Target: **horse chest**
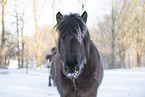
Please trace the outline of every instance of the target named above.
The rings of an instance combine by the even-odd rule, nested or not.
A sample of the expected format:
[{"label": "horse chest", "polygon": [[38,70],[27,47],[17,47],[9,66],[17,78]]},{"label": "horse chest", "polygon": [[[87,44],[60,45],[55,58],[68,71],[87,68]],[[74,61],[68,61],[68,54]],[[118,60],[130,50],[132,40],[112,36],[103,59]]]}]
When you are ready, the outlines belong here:
[{"label": "horse chest", "polygon": [[76,78],[76,86],[81,90],[85,91],[85,92],[92,88],[93,86],[94,84],[95,86],[95,80],[93,76],[89,75],[84,75],[80,76],[77,80]]},{"label": "horse chest", "polygon": [[66,97],[82,97],[80,96],[75,96],[78,95],[84,94],[88,95],[90,92],[91,91],[97,90],[93,88],[94,86],[92,85],[96,85],[94,83],[94,79],[91,78],[91,76],[83,75],[82,75],[76,79],[72,79],[74,80],[66,78],[65,75],[61,75],[62,77],[60,80],[59,78],[57,84],[58,88],[57,86],[59,92],[61,93],[59,94],[66,95],[72,95],[70,96],[63,96]]}]

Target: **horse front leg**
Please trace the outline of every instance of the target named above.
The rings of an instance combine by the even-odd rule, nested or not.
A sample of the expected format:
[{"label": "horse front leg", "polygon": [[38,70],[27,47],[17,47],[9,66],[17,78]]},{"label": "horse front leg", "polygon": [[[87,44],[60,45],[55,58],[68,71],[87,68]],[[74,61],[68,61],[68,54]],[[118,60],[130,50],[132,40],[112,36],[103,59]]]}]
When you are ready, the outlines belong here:
[{"label": "horse front leg", "polygon": [[49,86],[53,85],[51,83],[51,76],[49,74]]}]

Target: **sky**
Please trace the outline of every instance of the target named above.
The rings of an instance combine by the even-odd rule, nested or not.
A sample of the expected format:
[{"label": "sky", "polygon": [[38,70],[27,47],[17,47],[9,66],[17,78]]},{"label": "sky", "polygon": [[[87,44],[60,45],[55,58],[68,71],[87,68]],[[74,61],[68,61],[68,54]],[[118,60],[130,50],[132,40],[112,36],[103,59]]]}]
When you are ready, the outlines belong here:
[{"label": "sky", "polygon": [[[110,0],[86,0],[85,10],[86,10],[88,14],[88,18],[87,23],[88,25],[92,25],[95,22],[97,22],[97,19],[102,19],[104,14],[106,14],[110,13],[111,10],[110,9],[111,5]],[[38,28],[39,28],[43,25],[49,25],[53,24],[53,19],[52,15],[53,13],[52,6],[53,0],[36,0],[36,10],[37,18],[40,17],[38,21]],[[24,33],[27,35],[31,33],[34,33],[35,29],[35,25],[33,9],[33,0],[23,0],[24,3],[24,7],[21,2],[22,0],[17,0],[18,2],[16,3],[17,7],[17,10],[20,14],[23,8],[24,8],[24,18],[25,23],[24,28]],[[78,0],[55,0],[55,14],[59,11],[63,14],[75,13],[79,13],[79,11],[81,15],[83,13],[78,10],[79,6],[80,8],[80,2],[78,5]],[[16,22],[15,15],[15,0],[8,0],[5,11],[5,26],[6,30],[12,33],[16,33],[16,29],[15,20]],[[0,8],[0,21],[1,19],[1,6]],[[2,26],[0,22],[0,24],[0,33]]]}]

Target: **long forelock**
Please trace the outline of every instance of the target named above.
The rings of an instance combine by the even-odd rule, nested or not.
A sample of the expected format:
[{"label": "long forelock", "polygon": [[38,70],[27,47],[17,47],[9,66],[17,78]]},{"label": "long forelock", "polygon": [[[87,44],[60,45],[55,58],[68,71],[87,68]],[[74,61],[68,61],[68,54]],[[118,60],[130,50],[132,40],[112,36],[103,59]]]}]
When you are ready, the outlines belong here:
[{"label": "long forelock", "polygon": [[60,36],[64,34],[67,35],[65,34],[69,34],[75,36],[76,40],[77,39],[81,44],[83,39],[87,33],[87,28],[85,23],[82,19],[78,14],[69,14],[71,15],[66,15],[62,17],[61,21],[58,23],[57,22],[56,28],[59,33],[59,37]]}]

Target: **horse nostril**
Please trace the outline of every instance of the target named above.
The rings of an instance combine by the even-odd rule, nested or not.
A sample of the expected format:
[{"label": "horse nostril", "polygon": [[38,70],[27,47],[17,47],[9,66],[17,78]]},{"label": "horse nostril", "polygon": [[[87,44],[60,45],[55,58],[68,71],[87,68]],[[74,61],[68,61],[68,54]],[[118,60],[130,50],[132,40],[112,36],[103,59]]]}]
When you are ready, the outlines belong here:
[{"label": "horse nostril", "polygon": [[77,66],[75,66],[75,71],[79,71],[79,67]]},{"label": "horse nostril", "polygon": [[67,66],[66,65],[64,69],[66,73],[69,73],[69,67]]}]

